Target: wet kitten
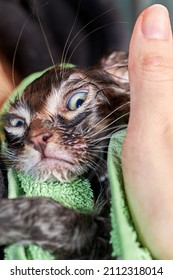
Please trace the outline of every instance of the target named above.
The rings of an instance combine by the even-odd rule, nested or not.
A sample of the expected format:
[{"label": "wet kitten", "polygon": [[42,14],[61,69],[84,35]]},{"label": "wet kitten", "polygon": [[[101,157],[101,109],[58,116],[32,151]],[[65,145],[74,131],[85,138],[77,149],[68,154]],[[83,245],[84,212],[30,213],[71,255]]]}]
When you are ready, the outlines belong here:
[{"label": "wet kitten", "polygon": [[5,156],[8,165],[16,170],[29,174],[36,180],[41,181],[53,180],[70,181],[79,176],[86,176],[90,181],[94,192],[95,208],[91,215],[86,215],[64,207],[50,199],[42,198],[19,198],[12,200],[0,199],[0,244],[3,245],[16,242],[26,243],[31,242],[38,244],[51,251],[60,258],[77,258],[94,259],[103,258],[107,259],[111,258],[111,247],[109,243],[110,222],[109,215],[110,205],[109,188],[106,170],[106,164],[107,146],[112,133],[127,123],[129,108],[129,86],[127,76],[127,53],[114,53],[102,59],[101,64],[92,69],[61,68],[57,67],[48,71],[26,88],[21,97],[12,104],[9,111],[4,117],[4,128],[7,145]]}]

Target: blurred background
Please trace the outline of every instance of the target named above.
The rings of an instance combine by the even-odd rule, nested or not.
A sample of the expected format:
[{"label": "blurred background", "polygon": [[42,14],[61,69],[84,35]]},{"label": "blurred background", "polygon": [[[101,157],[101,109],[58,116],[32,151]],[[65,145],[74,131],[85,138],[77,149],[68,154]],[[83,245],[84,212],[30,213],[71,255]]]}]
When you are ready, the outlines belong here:
[{"label": "blurred background", "polygon": [[19,74],[22,79],[29,74],[46,68],[54,64],[58,64],[62,62],[70,62],[83,67],[94,66],[102,56],[113,50],[128,50],[130,38],[136,18],[142,10],[150,5],[157,3],[163,4],[170,10],[171,20],[173,17],[173,0],[151,1],[153,0],[0,0],[0,52],[3,56]]},{"label": "blurred background", "polygon": [[160,0],[162,1],[156,0],[115,0],[115,1],[117,4],[119,11],[120,12],[122,21],[127,22],[126,27],[127,36],[126,41],[123,47],[125,48],[123,49],[128,49],[128,48],[130,37],[132,33],[133,27],[137,17],[140,13],[143,10],[147,7],[153,4],[161,4],[167,7],[170,13],[171,22],[173,27],[173,0]]}]

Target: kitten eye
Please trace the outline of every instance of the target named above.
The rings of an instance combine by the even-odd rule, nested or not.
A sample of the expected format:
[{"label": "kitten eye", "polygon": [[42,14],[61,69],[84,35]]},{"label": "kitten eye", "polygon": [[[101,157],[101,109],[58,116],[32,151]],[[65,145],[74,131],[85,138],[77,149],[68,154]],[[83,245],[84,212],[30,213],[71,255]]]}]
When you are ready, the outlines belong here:
[{"label": "kitten eye", "polygon": [[67,106],[69,110],[70,109],[72,111],[76,110],[77,109],[83,104],[86,99],[88,92],[88,90],[82,89],[76,92],[71,96],[67,102]]},{"label": "kitten eye", "polygon": [[17,128],[22,127],[25,125],[25,121],[23,119],[19,118],[13,118],[15,119],[11,119],[10,118],[9,123],[12,127],[19,127]]}]

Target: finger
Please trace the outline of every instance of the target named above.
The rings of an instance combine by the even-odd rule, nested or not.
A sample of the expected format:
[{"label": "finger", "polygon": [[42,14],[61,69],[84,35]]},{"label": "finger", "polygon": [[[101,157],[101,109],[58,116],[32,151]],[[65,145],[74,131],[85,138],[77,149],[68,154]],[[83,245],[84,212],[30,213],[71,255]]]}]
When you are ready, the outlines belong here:
[{"label": "finger", "polygon": [[138,230],[140,237],[156,258],[173,258],[173,248],[169,241],[173,232],[173,225],[172,221],[173,213],[172,201],[173,197],[173,189],[172,185],[173,177],[172,171],[173,157],[173,150],[171,140],[173,143],[173,133],[170,132],[173,126],[172,116],[173,112],[173,46],[171,26],[168,11],[162,5],[154,5],[145,10],[139,17],[136,23],[130,45],[129,62],[129,69],[131,100],[131,106],[130,119],[123,148],[123,170],[125,186],[129,204],[132,216]]}]

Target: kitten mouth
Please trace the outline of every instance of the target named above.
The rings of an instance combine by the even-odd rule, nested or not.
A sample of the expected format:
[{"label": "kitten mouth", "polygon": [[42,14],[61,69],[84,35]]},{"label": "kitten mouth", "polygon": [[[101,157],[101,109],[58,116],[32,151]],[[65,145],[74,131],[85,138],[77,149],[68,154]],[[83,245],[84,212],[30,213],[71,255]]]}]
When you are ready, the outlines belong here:
[{"label": "kitten mouth", "polygon": [[36,180],[41,182],[48,181],[58,181],[56,180],[63,182],[67,181],[71,181],[72,178],[76,177],[77,171],[77,166],[71,161],[65,158],[61,157],[43,157],[37,164],[30,169],[30,173]]},{"label": "kitten mouth", "polygon": [[75,178],[82,173],[83,173],[83,169],[77,160],[76,158],[75,160],[73,154],[67,151],[62,151],[56,149],[52,150],[48,149],[41,153],[36,153],[37,157],[33,158],[33,161],[30,162],[30,165],[28,169],[28,173],[36,180],[41,182],[48,181],[60,181],[64,182],[66,181],[70,181],[74,178]]},{"label": "kitten mouth", "polygon": [[51,162],[56,164],[61,163],[63,165],[73,166],[74,164],[74,163],[73,159],[71,155],[65,151],[56,151],[58,150],[52,151],[52,149],[46,149],[42,155],[41,162],[46,163]]},{"label": "kitten mouth", "polygon": [[50,162],[54,163],[52,162],[57,163],[58,163],[58,162],[67,164],[72,166],[73,164],[74,163],[68,160],[63,158],[49,157],[43,157],[41,161],[42,162],[49,163]]}]

